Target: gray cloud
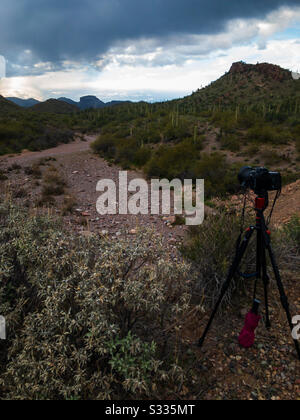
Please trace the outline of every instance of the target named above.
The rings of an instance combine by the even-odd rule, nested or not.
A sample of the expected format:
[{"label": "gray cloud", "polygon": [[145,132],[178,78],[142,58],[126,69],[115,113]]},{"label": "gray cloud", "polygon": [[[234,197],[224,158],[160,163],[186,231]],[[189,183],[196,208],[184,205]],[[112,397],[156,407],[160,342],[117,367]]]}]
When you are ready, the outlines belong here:
[{"label": "gray cloud", "polygon": [[176,39],[179,45],[185,41],[187,35],[215,34],[221,32],[225,27],[228,21],[235,18],[262,18],[268,13],[282,6],[299,6],[299,0],[187,0],[42,0],[2,0],[0,19],[0,53],[6,56],[8,60],[7,75],[30,74],[38,74],[48,71],[44,68],[33,67],[34,63],[41,61],[50,63],[49,68],[55,69],[60,68],[62,60],[75,60],[92,61],[101,54],[105,54],[111,47],[120,41],[128,39],[150,38],[155,39],[172,37],[176,33]]}]

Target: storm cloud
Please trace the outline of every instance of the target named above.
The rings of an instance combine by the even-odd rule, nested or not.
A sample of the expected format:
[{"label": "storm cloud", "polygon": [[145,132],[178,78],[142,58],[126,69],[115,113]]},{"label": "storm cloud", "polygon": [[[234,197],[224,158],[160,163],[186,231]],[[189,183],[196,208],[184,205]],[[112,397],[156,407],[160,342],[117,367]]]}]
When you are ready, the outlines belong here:
[{"label": "storm cloud", "polygon": [[154,40],[172,38],[179,45],[186,45],[189,36],[221,34],[230,20],[239,18],[248,19],[252,18],[263,19],[266,15],[282,6],[299,6],[299,0],[184,0],[21,0],[2,0],[0,19],[0,51],[8,60],[7,75],[20,74],[30,74],[34,71],[41,73],[55,70],[79,61],[94,62],[119,43],[128,40]]}]

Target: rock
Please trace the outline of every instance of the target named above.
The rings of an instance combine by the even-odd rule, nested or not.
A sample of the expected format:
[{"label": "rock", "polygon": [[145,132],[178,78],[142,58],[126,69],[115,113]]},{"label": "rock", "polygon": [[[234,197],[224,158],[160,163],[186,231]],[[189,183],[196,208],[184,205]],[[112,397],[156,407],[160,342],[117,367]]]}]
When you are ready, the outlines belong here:
[{"label": "rock", "polygon": [[80,235],[84,237],[89,238],[95,237],[95,234],[93,232],[87,231],[82,231],[78,233],[80,234]]},{"label": "rock", "polygon": [[132,235],[136,235],[137,232],[136,229],[133,229],[129,231],[129,234]]},{"label": "rock", "polygon": [[162,219],[168,226],[176,223],[176,216],[166,216],[168,217],[163,217],[163,219]]},{"label": "rock", "polygon": [[108,235],[109,232],[107,230],[103,230],[102,229],[101,234],[104,236]]},{"label": "rock", "polygon": [[76,175],[74,174],[79,174],[79,171],[75,171],[71,173],[73,174]]}]

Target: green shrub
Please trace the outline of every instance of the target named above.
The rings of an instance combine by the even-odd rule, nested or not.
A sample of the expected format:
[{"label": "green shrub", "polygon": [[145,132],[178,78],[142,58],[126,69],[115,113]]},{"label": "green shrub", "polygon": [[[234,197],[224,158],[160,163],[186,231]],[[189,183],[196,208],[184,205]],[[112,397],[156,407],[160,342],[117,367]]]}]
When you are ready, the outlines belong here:
[{"label": "green shrub", "polygon": [[162,146],[155,152],[145,168],[147,176],[150,178],[154,177],[165,178],[171,180],[175,178],[184,179],[195,178],[195,167],[198,156],[199,158],[199,153],[195,146],[190,143],[188,148],[185,142],[184,142],[172,147]]},{"label": "green shrub", "polygon": [[207,154],[202,154],[201,159],[197,164],[195,170],[196,178],[205,180],[205,197],[208,199],[214,196],[223,196],[229,193],[234,193],[238,189],[238,185],[237,178],[238,168],[234,165],[230,167],[225,157],[221,153],[215,152],[209,155]]},{"label": "green shrub", "polygon": [[283,131],[279,128],[274,127],[267,125],[257,125],[249,130],[247,136],[250,141],[254,141],[258,143],[283,144],[287,144],[290,138],[290,133]]},{"label": "green shrub", "polygon": [[117,143],[116,150],[116,154],[115,161],[123,167],[125,168],[129,168],[132,164],[134,160],[134,157],[139,150],[140,148],[138,141],[136,139],[130,138],[132,139],[127,139],[119,140]]},{"label": "green shrub", "polygon": [[295,182],[296,181],[300,179],[300,172],[295,172],[283,171],[282,174],[282,181],[283,185],[288,185]]},{"label": "green shrub", "polygon": [[298,154],[299,158],[300,156],[300,136],[299,134],[299,138],[296,139],[296,150]]},{"label": "green shrub", "polygon": [[30,217],[27,212],[2,205],[0,209],[1,228],[0,233],[0,269],[1,273],[0,294],[0,313],[7,318],[7,339],[0,349],[0,399],[124,399],[148,397],[161,398],[163,389],[178,389],[178,384],[186,384],[190,378],[179,365],[185,356],[184,348],[174,330],[181,322],[189,308],[191,281],[188,267],[184,264],[175,264],[164,257],[164,241],[146,232],[141,232],[130,239],[113,239],[94,236],[87,238],[72,235],[63,231],[62,226],[57,222],[42,216]]},{"label": "green shrub", "polygon": [[[238,216],[222,212],[216,216],[207,217],[202,225],[190,228],[188,239],[181,250],[184,256],[193,263],[194,268],[197,274],[197,284],[195,290],[198,295],[198,301],[203,298],[206,306],[213,307],[220,294],[235,252],[235,245],[240,232],[240,220]],[[227,294],[224,299],[223,305],[227,305],[232,302],[232,298],[235,293],[243,283],[240,277],[236,276],[232,282]],[[244,271],[253,264],[255,257],[254,249],[252,246],[253,255],[250,254],[251,246],[245,259],[248,263],[244,264],[242,268]]]},{"label": "green shrub", "polygon": [[221,138],[221,146],[225,149],[226,149],[232,152],[236,152],[240,151],[241,147],[241,139],[236,136],[232,135],[228,135]]},{"label": "green shrub", "polygon": [[99,136],[95,142],[93,142],[91,146],[94,152],[99,154],[103,157],[105,157],[109,159],[115,158],[116,150],[115,143],[115,139],[110,134],[107,134]]},{"label": "green shrub", "polygon": [[293,241],[298,252],[299,252],[300,248],[300,217],[298,216],[294,216],[285,226],[284,230],[288,237]]},{"label": "green shrub", "polygon": [[134,165],[135,165],[140,168],[144,166],[150,160],[152,153],[151,149],[148,147],[146,146],[144,146],[140,148],[134,153],[133,160]]},{"label": "green shrub", "polygon": [[281,155],[279,155],[276,151],[272,150],[267,150],[267,149],[263,151],[262,150],[261,157],[267,166],[272,166],[277,165],[281,163],[283,159]]},{"label": "green shrub", "polygon": [[41,178],[42,174],[40,167],[40,163],[35,163],[28,167],[24,168],[24,173],[27,175],[31,175],[35,177],[37,179]]},{"label": "green shrub", "polygon": [[50,167],[45,173],[43,179],[43,181],[42,196],[45,197],[53,195],[56,196],[61,195],[64,193],[66,184],[64,180],[55,167]]}]

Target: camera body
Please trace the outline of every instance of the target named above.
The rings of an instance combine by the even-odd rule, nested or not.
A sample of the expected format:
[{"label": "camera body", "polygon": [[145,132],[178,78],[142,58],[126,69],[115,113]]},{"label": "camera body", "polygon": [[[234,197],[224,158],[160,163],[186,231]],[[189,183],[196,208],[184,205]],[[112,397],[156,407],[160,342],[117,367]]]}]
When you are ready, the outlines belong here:
[{"label": "camera body", "polygon": [[248,166],[241,169],[238,176],[240,183],[243,187],[252,189],[256,194],[264,194],[269,191],[281,191],[282,185],[282,178],[280,172],[272,172],[267,169],[262,167],[254,168]]}]

